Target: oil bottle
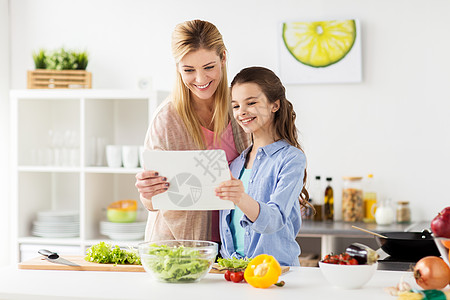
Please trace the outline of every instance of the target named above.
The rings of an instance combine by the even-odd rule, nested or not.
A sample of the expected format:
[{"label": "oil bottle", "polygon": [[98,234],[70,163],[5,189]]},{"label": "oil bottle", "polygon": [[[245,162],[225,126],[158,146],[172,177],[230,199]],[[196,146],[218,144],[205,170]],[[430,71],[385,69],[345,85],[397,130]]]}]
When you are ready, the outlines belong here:
[{"label": "oil bottle", "polygon": [[325,189],[324,202],[324,220],[331,220],[331,222],[334,218],[334,200],[333,189],[331,185],[332,178],[330,177],[326,177],[327,185]]},{"label": "oil bottle", "polygon": [[364,222],[368,223],[372,223],[375,222],[375,213],[376,209],[377,197],[376,190],[374,186],[374,181],[373,174],[368,174],[366,181],[366,183],[364,189],[363,203],[364,209]]},{"label": "oil bottle", "polygon": [[324,202],[323,191],[321,181],[321,176],[315,176],[314,187],[313,185],[312,193],[313,191],[312,199],[312,203],[315,210],[315,215],[314,213],[313,220],[316,221],[322,221],[323,219],[323,200]]}]

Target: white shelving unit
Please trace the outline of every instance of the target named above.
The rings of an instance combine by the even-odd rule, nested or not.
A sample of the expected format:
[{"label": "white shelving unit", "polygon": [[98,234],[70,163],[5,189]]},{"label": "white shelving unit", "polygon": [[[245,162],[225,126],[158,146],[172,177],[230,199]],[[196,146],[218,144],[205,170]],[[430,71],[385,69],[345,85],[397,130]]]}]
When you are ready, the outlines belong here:
[{"label": "white shelving unit", "polygon": [[[17,262],[26,259],[31,255],[36,256],[38,248],[46,248],[66,254],[84,254],[87,248],[100,241],[107,241],[121,246],[134,245],[140,241],[111,241],[99,234],[99,222],[106,219],[106,208],[110,202],[122,199],[139,199],[139,195],[134,185],[135,175],[140,169],[111,168],[107,167],[103,148],[106,144],[127,145],[142,145],[151,117],[157,106],[167,97],[168,93],[161,91],[87,90],[14,90],[10,91],[11,111],[11,154],[12,248],[13,257]],[[44,238],[31,235],[32,224],[36,217],[37,212],[44,210],[77,210],[80,215],[80,236],[75,238]],[[146,212],[139,200],[140,220],[145,219]],[[60,139],[55,139],[57,133]]]}]

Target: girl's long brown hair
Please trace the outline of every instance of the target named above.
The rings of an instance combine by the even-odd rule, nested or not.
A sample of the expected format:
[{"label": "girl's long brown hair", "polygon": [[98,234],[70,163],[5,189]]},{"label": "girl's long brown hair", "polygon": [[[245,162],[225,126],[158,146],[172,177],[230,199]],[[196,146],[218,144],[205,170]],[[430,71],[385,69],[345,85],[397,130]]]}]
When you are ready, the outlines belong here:
[{"label": "girl's long brown hair", "polygon": [[[243,69],[236,75],[231,83],[231,90],[235,84],[254,83],[258,85],[271,104],[280,99],[280,108],[275,112],[274,119],[274,125],[276,133],[280,138],[286,140],[288,143],[304,152],[298,140],[298,132],[295,125],[296,115],[291,102],[287,100],[285,89],[281,81],[273,71],[263,67],[249,67]],[[305,167],[302,190],[299,196],[300,205],[312,207],[308,201],[310,197],[306,188],[307,172]]]}]

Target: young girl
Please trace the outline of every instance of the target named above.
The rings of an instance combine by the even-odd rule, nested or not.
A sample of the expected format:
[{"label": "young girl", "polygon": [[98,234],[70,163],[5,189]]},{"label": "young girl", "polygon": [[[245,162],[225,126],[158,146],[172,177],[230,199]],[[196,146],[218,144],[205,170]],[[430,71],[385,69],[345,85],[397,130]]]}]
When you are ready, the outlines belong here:
[{"label": "young girl", "polygon": [[306,174],[306,159],[297,139],[297,131],[295,125],[296,116],[292,104],[285,98],[285,89],[280,80],[272,71],[261,67],[250,67],[240,71],[231,83],[231,100],[234,117],[243,130],[252,135],[252,145],[233,161],[230,166],[233,179],[221,183],[215,194],[222,199],[232,201],[237,207],[233,210],[224,210],[220,212],[221,255],[225,258],[236,257],[253,257],[262,253],[273,255],[281,265],[299,266],[300,248],[296,240],[301,224],[300,204],[307,204],[308,194],[305,188]]}]

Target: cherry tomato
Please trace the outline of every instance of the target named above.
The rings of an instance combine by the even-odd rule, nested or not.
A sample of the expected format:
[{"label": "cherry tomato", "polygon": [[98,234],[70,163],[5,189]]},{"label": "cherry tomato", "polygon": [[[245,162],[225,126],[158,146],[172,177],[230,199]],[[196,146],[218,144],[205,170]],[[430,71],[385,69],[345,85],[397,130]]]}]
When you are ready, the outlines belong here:
[{"label": "cherry tomato", "polygon": [[225,271],[224,276],[227,281],[231,281],[231,280],[230,276],[232,272],[230,270],[226,270],[226,273]]},{"label": "cherry tomato", "polygon": [[232,272],[230,276],[231,281],[236,282],[234,283],[238,283],[241,282],[244,278],[244,272],[242,271],[238,271],[240,272]]},{"label": "cherry tomato", "polygon": [[349,260],[350,256],[346,253],[343,253],[339,255],[339,260],[341,261],[345,261]]},{"label": "cherry tomato", "polygon": [[334,255],[330,254],[326,255],[322,261],[322,262],[326,263],[344,265],[358,265],[358,261],[354,258],[351,257],[348,253],[344,252],[344,253]]}]

